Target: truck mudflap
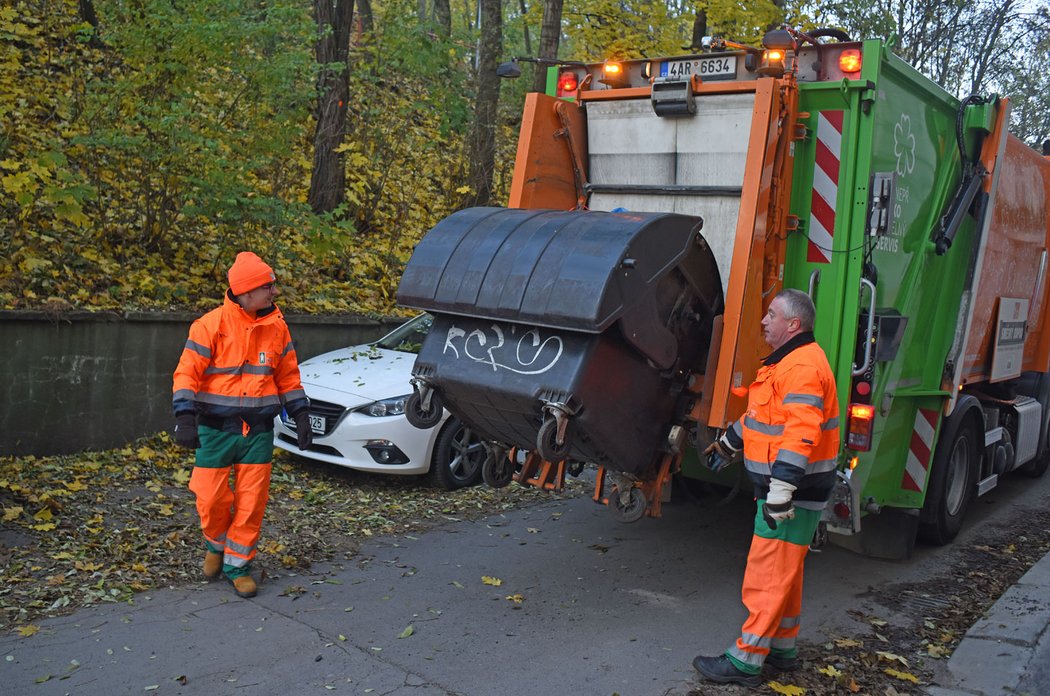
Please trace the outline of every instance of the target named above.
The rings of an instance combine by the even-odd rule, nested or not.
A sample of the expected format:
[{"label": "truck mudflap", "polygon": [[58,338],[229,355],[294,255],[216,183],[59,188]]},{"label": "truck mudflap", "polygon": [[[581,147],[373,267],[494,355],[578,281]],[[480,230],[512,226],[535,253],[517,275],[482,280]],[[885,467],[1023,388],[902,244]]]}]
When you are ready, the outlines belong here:
[{"label": "truck mudflap", "polygon": [[399,303],[431,312],[435,320],[413,367],[414,392],[406,410],[411,423],[425,427],[446,408],[490,441],[494,457],[507,462],[506,452],[536,452],[547,462],[588,462],[643,480],[656,477],[672,426],[684,422],[692,395],[684,391],[690,374],[705,367],[715,318],[723,312],[722,286],[715,260],[701,232],[701,218],[665,213],[623,213],[475,208],[457,212],[434,227],[420,242],[407,266],[398,291]]}]

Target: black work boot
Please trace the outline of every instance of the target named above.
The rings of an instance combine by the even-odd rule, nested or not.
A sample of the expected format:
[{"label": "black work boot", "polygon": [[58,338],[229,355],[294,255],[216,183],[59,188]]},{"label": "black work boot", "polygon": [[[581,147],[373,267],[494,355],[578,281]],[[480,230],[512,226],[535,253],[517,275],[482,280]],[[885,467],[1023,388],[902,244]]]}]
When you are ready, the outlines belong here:
[{"label": "black work boot", "polygon": [[762,684],[761,674],[750,674],[739,670],[724,654],[713,657],[697,656],[692,663],[695,669],[707,680],[722,684],[735,683],[750,687],[756,687]]},{"label": "black work boot", "polygon": [[771,652],[766,659],[764,664],[769,666],[778,671],[783,672],[790,672],[798,670],[801,666],[801,662],[797,656],[789,657],[779,656]]}]

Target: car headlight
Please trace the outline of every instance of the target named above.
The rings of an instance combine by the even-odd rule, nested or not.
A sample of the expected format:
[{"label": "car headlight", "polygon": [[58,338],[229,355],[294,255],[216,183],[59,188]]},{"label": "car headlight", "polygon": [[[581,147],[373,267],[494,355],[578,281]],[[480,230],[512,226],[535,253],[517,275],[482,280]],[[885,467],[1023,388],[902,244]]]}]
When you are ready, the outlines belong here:
[{"label": "car headlight", "polygon": [[380,417],[400,415],[404,414],[406,402],[410,394],[400,396],[376,401],[364,407],[358,409],[359,412],[372,417]]}]

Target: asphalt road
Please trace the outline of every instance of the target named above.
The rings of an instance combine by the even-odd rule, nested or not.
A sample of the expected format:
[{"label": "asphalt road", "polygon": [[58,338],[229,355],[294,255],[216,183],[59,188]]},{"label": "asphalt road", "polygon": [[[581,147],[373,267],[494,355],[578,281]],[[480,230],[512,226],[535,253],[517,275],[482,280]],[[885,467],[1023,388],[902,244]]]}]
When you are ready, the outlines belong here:
[{"label": "asphalt road", "polygon": [[[255,600],[238,600],[226,585],[217,582],[140,594],[133,605],[108,605],[41,622],[41,631],[30,638],[0,637],[0,692],[18,694],[276,694],[329,693],[431,696],[524,696],[574,694],[638,696],[683,696],[698,685],[689,661],[696,653],[719,653],[734,639],[744,615],[738,591],[751,531],[752,502],[742,497],[725,506],[665,505],[663,518],[624,526],[588,499],[556,501],[475,522],[455,522],[418,536],[377,539],[350,563],[315,569],[311,575],[268,577]],[[915,619],[907,606],[894,610],[877,604],[869,588],[918,584],[950,570],[956,548],[919,548],[910,562],[870,560],[836,547],[828,547],[808,558],[802,639],[815,641],[869,630],[849,610],[903,625]],[[957,544],[979,543],[983,528],[1022,522],[1025,508],[1044,504],[1050,477],[1036,483],[1016,478],[982,500]],[[485,584],[483,577],[498,578],[500,586]]]}]

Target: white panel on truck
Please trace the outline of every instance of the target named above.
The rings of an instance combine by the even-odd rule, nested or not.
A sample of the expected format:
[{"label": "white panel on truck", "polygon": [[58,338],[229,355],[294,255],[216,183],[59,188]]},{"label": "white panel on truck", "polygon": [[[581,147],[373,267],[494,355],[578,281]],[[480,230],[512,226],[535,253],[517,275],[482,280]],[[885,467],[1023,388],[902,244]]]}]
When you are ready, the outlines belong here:
[{"label": "white panel on truck", "polygon": [[[658,117],[647,99],[587,103],[588,161],[589,183],[601,186],[699,186],[738,189],[742,186],[754,104],[754,93],[697,96],[694,116]],[[589,207],[594,210],[612,210],[618,208],[641,212],[670,212],[701,216],[704,220],[703,233],[711,247],[720,269],[723,291],[726,292],[739,208],[739,195],[658,194],[639,192],[598,192],[592,194]]]}]

